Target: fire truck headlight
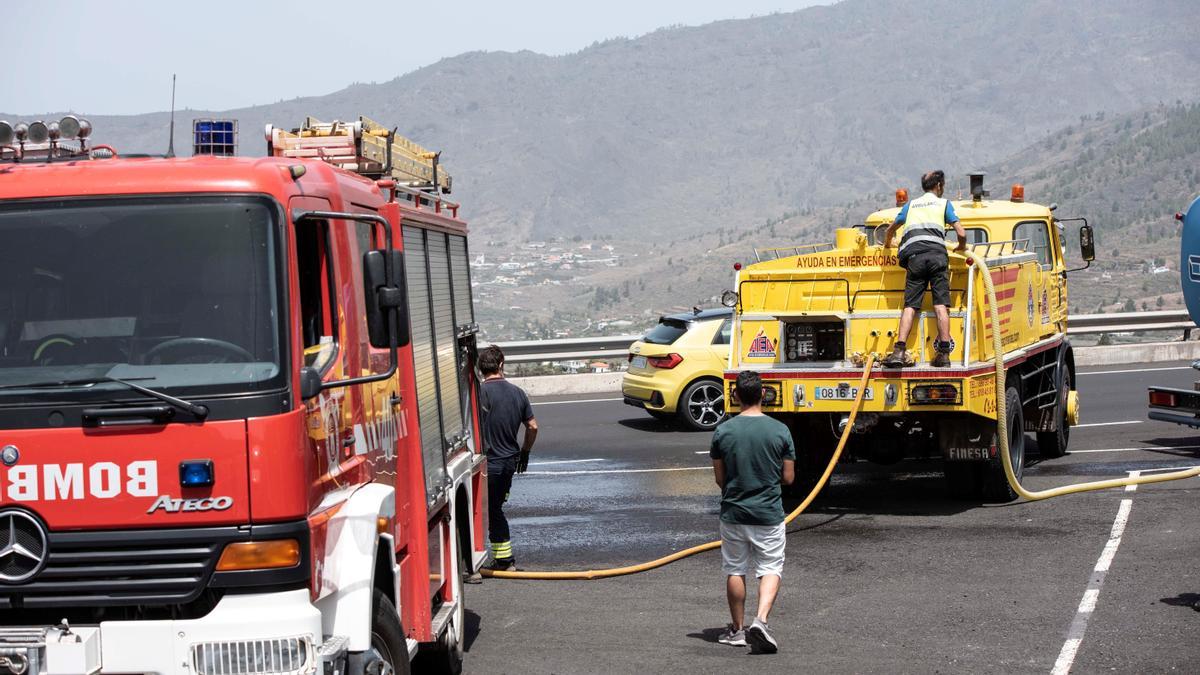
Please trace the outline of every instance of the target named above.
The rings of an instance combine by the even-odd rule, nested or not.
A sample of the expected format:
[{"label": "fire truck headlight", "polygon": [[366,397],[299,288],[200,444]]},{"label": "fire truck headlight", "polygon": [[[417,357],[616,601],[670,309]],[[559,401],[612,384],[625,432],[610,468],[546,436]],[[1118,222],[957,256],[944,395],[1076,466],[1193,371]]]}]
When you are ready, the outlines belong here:
[{"label": "fire truck headlight", "polygon": [[289,637],[283,638],[199,643],[192,646],[192,664],[195,672],[201,675],[223,675],[227,673],[245,673],[252,674],[309,672],[309,666],[314,660],[314,649],[309,637]]},{"label": "fire truck headlight", "polygon": [[274,540],[230,543],[226,546],[216,567],[217,572],[285,568],[298,566],[301,560],[300,543],[294,539]]},{"label": "fire truck headlight", "polygon": [[66,115],[58,123],[62,138],[67,139],[73,139],[86,136],[83,132],[84,125],[86,125],[90,133],[90,125],[86,120],[82,120],[73,115]]},{"label": "fire truck headlight", "polygon": [[189,460],[181,462],[179,467],[180,477],[180,483],[182,487],[211,487],[215,481],[215,473],[212,460]]},{"label": "fire truck headlight", "polygon": [[39,120],[32,123],[28,126],[28,141],[35,144],[46,143],[49,139],[49,128],[45,123]]}]

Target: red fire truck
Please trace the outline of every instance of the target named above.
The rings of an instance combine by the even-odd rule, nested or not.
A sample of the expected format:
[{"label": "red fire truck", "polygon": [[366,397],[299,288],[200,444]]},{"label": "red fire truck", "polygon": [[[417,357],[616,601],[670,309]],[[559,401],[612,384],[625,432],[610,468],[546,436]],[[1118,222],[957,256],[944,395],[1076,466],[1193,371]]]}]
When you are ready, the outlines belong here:
[{"label": "red fire truck", "polygon": [[460,671],[464,636],[463,578],[484,563],[485,464],[480,453],[474,322],[465,224],[445,195],[450,184],[432,154],[364,119],[352,124],[307,122],[293,133],[268,129],[270,157],[124,158],[110,148],[86,146],[90,126],[73,119],[43,126],[0,124],[0,628],[0,673],[407,673],[413,657],[433,671]]}]

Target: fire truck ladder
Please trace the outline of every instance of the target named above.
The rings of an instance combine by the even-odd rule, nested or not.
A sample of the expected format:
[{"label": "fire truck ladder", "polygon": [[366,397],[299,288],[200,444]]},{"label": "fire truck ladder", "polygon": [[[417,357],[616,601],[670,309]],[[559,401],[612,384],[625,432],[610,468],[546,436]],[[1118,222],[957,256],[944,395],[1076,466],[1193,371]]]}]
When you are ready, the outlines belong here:
[{"label": "fire truck ladder", "polygon": [[328,123],[306,116],[303,125],[288,132],[269,125],[265,128],[269,154],[275,156],[322,160],[348,170],[374,178],[392,177],[398,185],[439,193],[451,193],[452,178],[440,165],[440,152],[433,152],[364,116],[360,116],[357,121],[348,123],[336,120]]}]

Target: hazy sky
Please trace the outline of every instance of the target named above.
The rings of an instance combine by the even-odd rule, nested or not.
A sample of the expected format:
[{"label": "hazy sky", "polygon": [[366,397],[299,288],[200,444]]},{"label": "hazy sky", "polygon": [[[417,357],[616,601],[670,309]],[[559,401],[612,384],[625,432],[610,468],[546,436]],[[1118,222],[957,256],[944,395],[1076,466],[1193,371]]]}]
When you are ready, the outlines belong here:
[{"label": "hazy sky", "polygon": [[5,0],[7,65],[0,70],[0,112],[28,114],[69,110],[94,114],[126,114],[168,109],[171,72],[179,74],[177,106],[220,110],[333,92],[353,82],[383,82],[448,56],[476,50],[530,50],[550,54],[571,53],[608,37],[635,37],[672,24],[697,25],[718,20],[794,10],[830,0],[609,0],[593,2],[574,0],[443,0],[432,2],[316,2],[309,0],[206,0],[191,2],[180,0]]}]

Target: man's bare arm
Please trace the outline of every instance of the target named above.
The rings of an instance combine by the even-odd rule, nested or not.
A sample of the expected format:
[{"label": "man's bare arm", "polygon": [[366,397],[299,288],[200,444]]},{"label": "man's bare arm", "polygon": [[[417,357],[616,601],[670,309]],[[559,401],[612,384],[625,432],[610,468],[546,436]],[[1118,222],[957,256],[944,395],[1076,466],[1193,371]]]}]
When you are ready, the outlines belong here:
[{"label": "man's bare arm", "polygon": [[954,250],[957,252],[962,252],[966,250],[967,244],[967,240],[965,231],[960,221],[955,221],[953,224],[958,240],[958,245]]},{"label": "man's bare arm", "polygon": [[782,483],[785,485],[791,485],[795,480],[794,460],[783,459],[782,476]]},{"label": "man's bare arm", "polygon": [[538,426],[535,418],[531,418],[525,422],[525,430],[521,452],[527,454],[531,451],[537,436],[538,430]]},{"label": "man's bare arm", "polygon": [[718,487],[722,489],[724,488],[726,477],[724,463],[722,459],[712,459],[715,481]]},{"label": "man's bare arm", "polygon": [[897,223],[893,222],[888,227],[885,234],[884,248],[891,248],[892,246],[895,233],[899,226]]}]

